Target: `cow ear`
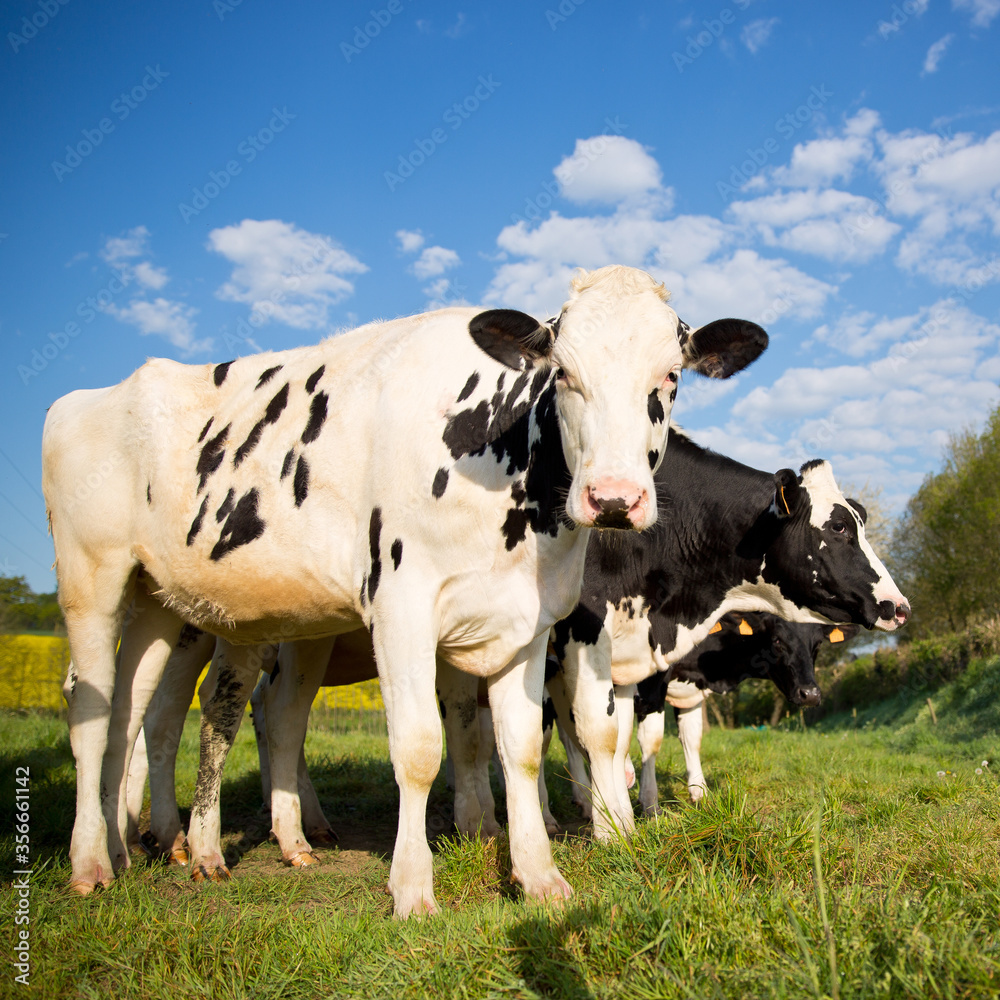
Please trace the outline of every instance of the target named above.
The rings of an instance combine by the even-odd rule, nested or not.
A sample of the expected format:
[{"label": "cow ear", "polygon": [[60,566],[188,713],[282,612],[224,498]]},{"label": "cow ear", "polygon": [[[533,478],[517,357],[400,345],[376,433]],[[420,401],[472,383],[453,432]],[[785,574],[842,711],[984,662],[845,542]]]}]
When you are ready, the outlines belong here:
[{"label": "cow ear", "polygon": [[867,523],[868,514],[865,507],[859,502],[851,498],[847,498],[847,503],[856,510],[860,517],[863,525]]},{"label": "cow ear", "polygon": [[[742,370],[758,358],[768,345],[768,335],[761,327],[749,321],[737,319],[721,319],[708,324],[688,333],[682,340],[684,366],[708,377],[725,379]],[[686,329],[686,324],[680,323],[681,332]]]},{"label": "cow ear", "polygon": [[802,488],[796,473],[790,469],[781,469],[774,475],[775,491],[773,502],[773,510],[781,520],[794,516],[801,501],[801,492]]},{"label": "cow ear", "polygon": [[534,318],[520,311],[503,309],[485,311],[473,317],[469,324],[470,335],[477,345],[487,354],[507,367],[520,371],[532,368],[535,362],[548,356],[556,339],[555,323],[551,326],[542,325]]}]

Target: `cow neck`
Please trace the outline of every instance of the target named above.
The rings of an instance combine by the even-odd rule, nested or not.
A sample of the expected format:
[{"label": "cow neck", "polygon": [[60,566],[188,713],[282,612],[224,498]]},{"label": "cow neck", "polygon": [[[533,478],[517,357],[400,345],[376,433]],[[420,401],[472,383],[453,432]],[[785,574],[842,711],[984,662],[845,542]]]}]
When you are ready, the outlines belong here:
[{"label": "cow neck", "polygon": [[666,599],[656,608],[686,623],[699,621],[719,603],[734,585],[758,580],[766,551],[782,526],[770,510],[774,487],[772,475],[749,467],[697,445],[671,427],[666,459],[655,477],[658,494],[664,497],[664,531],[672,540],[666,549],[674,558],[673,564],[662,567],[670,585],[665,588]]}]

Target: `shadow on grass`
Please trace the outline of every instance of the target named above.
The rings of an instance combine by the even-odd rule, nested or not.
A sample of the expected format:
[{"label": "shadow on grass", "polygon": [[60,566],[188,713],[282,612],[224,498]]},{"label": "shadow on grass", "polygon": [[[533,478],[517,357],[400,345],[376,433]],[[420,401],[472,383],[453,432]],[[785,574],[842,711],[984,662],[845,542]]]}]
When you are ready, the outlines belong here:
[{"label": "shadow on grass", "polygon": [[594,994],[587,982],[588,974],[584,963],[588,926],[603,919],[587,905],[566,906],[560,909],[528,904],[535,910],[513,925],[507,936],[510,945],[517,950],[520,976],[526,987],[538,995],[558,997],[562,1000],[589,1000]]}]

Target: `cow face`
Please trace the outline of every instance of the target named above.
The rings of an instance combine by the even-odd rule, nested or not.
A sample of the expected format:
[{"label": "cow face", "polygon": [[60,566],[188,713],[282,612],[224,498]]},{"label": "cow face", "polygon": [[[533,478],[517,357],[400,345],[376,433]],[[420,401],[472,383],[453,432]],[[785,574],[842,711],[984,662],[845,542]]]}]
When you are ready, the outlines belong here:
[{"label": "cow face", "polygon": [[682,368],[690,368],[710,377],[726,378],[748,365],[767,347],[767,334],[755,324],[737,320],[720,320],[692,332],[667,304],[668,292],[643,271],[615,266],[580,275],[572,284],[572,295],[557,319],[543,326],[522,313],[496,309],[473,318],[469,331],[477,344],[494,358],[519,371],[543,363],[555,370],[556,406],[563,451],[572,481],[565,503],[567,516],[578,525],[642,530],[656,522],[657,506],[652,476],[664,453],[670,414]]},{"label": "cow face", "polygon": [[778,585],[783,596],[799,607],[807,608],[831,622],[853,623],[890,632],[903,625],[910,614],[909,605],[866,539],[864,529],[865,511],[859,504],[844,497],[837,486],[828,462],[816,460],[803,464],[799,477],[791,470],[780,470],[775,476],[776,489],[768,517],[773,519],[775,539],[765,552],[764,580]]}]

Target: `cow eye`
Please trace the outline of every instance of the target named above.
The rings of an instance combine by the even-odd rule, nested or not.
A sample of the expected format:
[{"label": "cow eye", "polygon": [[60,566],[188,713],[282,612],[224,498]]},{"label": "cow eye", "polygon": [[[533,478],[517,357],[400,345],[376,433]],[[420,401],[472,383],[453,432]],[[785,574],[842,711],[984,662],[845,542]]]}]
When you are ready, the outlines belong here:
[{"label": "cow eye", "polygon": [[564,369],[560,367],[556,371],[556,379],[565,383],[567,379]]},{"label": "cow eye", "polygon": [[676,371],[672,371],[667,374],[665,381],[672,383],[677,383],[678,379],[678,374]]},{"label": "cow eye", "polygon": [[831,527],[834,533],[841,534],[845,534],[849,531],[846,522],[840,522],[834,522]]}]

